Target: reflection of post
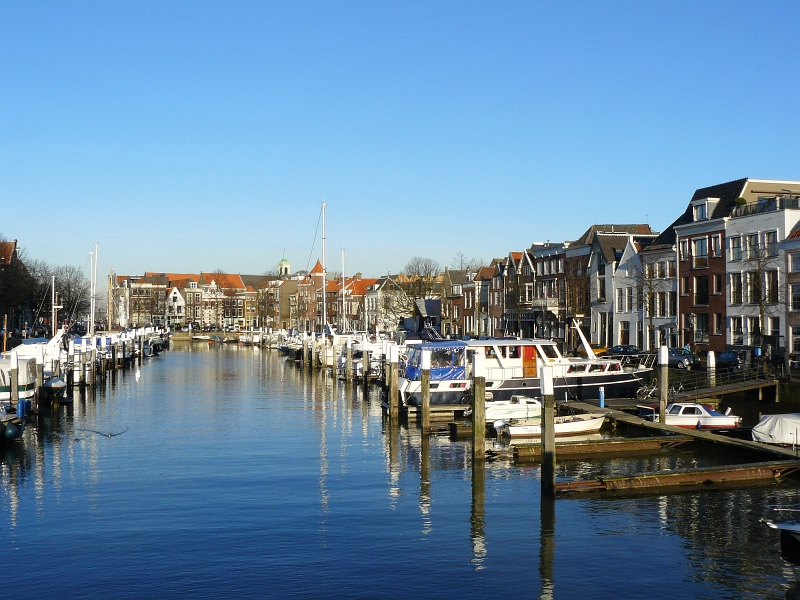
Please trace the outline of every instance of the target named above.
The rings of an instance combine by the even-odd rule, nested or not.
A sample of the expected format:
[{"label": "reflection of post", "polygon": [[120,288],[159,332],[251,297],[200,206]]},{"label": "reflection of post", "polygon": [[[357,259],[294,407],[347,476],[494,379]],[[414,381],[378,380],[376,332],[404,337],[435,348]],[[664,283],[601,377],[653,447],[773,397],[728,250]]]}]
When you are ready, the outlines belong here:
[{"label": "reflection of post", "polygon": [[541,496],[541,513],[540,518],[541,522],[540,535],[540,577],[542,584],[542,588],[540,598],[544,600],[551,600],[554,596],[554,582],[553,578],[554,570],[556,507],[556,502],[554,496]]},{"label": "reflection of post", "polygon": [[421,359],[421,392],[422,416],[421,427],[424,438],[430,429],[430,377],[431,355],[430,350],[422,350]]},{"label": "reflection of post", "polygon": [[388,389],[390,419],[397,422],[399,415],[398,379],[398,348],[395,344],[390,347],[390,369],[391,373],[389,391]]},{"label": "reflection of post", "polygon": [[485,367],[484,362],[485,356],[477,352],[473,356],[472,407],[473,449],[473,462],[484,460],[486,451],[485,446]]},{"label": "reflection of post", "polygon": [[371,351],[367,350],[364,350],[362,359],[363,367],[362,371],[363,373],[363,379],[364,397],[366,401],[368,399],[369,379],[369,373],[371,362]]},{"label": "reflection of post", "polygon": [[352,343],[352,339],[348,337],[346,341],[346,352],[345,373],[345,377],[348,384],[352,381],[353,375],[353,360]]},{"label": "reflection of post", "polygon": [[420,475],[420,508],[423,518],[423,533],[427,533],[430,529],[430,515],[431,493],[430,468],[430,437],[427,433],[423,431],[421,437],[421,452]]},{"label": "reflection of post", "polygon": [[473,550],[473,556],[472,563],[478,571],[483,568],[482,564],[486,556],[485,529],[485,472],[484,461],[473,462],[472,469],[472,493],[471,516],[471,538]]},{"label": "reflection of post", "polygon": [[542,456],[541,471],[541,497],[553,497],[555,493],[555,465],[556,457],[554,427],[555,405],[553,384],[552,367],[545,365],[540,370],[540,381],[543,400],[541,423]]},{"label": "reflection of post", "polygon": [[661,346],[659,350],[659,357],[660,371],[659,375],[660,379],[659,386],[659,394],[660,398],[659,407],[659,423],[665,424],[665,418],[667,402],[668,388],[668,377],[669,355],[667,346]]}]

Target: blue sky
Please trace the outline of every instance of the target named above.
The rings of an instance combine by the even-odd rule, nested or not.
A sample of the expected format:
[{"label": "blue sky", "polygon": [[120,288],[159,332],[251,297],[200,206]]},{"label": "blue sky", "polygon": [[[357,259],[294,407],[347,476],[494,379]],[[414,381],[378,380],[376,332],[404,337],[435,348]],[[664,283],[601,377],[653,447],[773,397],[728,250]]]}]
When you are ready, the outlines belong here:
[{"label": "blue sky", "polygon": [[800,3],[794,2],[54,2],[0,2],[0,233],[25,247],[28,257],[58,264],[88,264],[88,251],[100,244],[100,271],[134,275],[150,271],[194,272],[214,269],[254,274],[273,268],[285,251],[295,270],[320,257],[320,242],[311,250],[322,200],[327,203],[328,270],[341,270],[341,248],[346,248],[346,271],[375,275],[400,271],[412,256],[430,257],[447,266],[457,253],[488,260],[539,241],[576,239],[592,223],[647,223],[661,231],[682,212],[695,189],[742,177],[800,180]]}]

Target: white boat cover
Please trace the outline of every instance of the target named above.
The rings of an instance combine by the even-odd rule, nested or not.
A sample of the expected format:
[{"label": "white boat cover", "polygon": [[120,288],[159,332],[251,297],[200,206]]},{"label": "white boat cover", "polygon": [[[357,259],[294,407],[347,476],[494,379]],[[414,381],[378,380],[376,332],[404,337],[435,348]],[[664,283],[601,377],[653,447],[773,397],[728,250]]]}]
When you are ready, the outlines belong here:
[{"label": "white boat cover", "polygon": [[789,414],[764,415],[759,422],[752,430],[752,436],[755,441],[767,443],[792,445],[798,443],[798,436],[800,433],[800,413],[793,413]]}]

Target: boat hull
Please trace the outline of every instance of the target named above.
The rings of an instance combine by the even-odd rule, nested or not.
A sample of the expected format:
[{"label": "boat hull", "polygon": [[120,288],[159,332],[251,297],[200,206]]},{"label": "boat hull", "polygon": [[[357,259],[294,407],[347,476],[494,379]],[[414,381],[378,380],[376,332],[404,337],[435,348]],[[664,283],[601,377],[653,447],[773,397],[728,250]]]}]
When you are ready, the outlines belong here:
[{"label": "boat hull", "polygon": [[[586,434],[599,432],[605,420],[605,414],[582,414],[564,417],[556,417],[554,423],[555,436],[565,436]],[[500,428],[503,435],[511,438],[526,437],[541,437],[542,433],[541,423],[540,419],[535,422],[528,423],[522,422],[514,424],[505,424]]]}]

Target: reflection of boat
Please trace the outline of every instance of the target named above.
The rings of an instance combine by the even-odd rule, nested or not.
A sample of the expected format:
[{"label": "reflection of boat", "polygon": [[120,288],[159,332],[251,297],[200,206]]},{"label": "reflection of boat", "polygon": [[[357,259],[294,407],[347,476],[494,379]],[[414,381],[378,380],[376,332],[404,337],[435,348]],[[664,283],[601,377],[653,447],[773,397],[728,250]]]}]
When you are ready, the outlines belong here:
[{"label": "reflection of boat", "polygon": [[[729,429],[738,427],[741,423],[741,417],[730,414],[730,407],[724,414],[716,411],[710,406],[697,403],[671,403],[666,408],[665,420],[667,425],[693,429]],[[648,419],[659,422],[658,408],[653,408],[653,415],[647,415]],[[640,411],[644,408],[640,406]]]},{"label": "reflection of boat", "polygon": [[537,399],[519,395],[513,395],[510,400],[500,400],[486,401],[485,406],[485,417],[487,422],[493,422],[497,420],[520,419],[531,419],[540,417],[541,413],[541,402]]},{"label": "reflection of boat", "polygon": [[796,505],[773,505],[765,507],[772,517],[759,520],[771,529],[780,531],[780,536],[781,550],[784,557],[796,564],[800,561],[800,506]]},{"label": "reflection of boat", "polygon": [[201,341],[199,342],[206,341],[210,341],[212,336],[205,335],[193,335],[191,339],[193,340],[191,341]]},{"label": "reflection of boat", "polygon": [[759,442],[794,446],[799,444],[798,435],[800,432],[800,413],[793,413],[789,414],[764,415],[757,424],[752,428],[752,439]]},{"label": "reflection of boat", "polygon": [[541,398],[539,372],[545,366],[552,368],[554,395],[556,400],[572,399],[579,400],[599,399],[601,387],[606,397],[620,397],[631,396],[653,372],[651,368],[640,366],[624,369],[620,360],[608,358],[572,358],[562,356],[555,342],[549,340],[529,339],[491,339],[485,340],[431,342],[408,347],[408,359],[398,386],[405,405],[419,405],[421,401],[421,357],[423,350],[431,351],[431,405],[456,405],[468,403],[471,384],[471,356],[476,354],[482,357],[485,374],[487,400],[510,400],[513,395],[524,395],[534,398]]},{"label": "reflection of boat", "polygon": [[[554,431],[556,436],[574,435],[599,432],[605,420],[605,414],[593,413],[554,417]],[[531,419],[513,422],[496,421],[493,426],[499,434],[509,437],[541,437],[541,419]]]}]

